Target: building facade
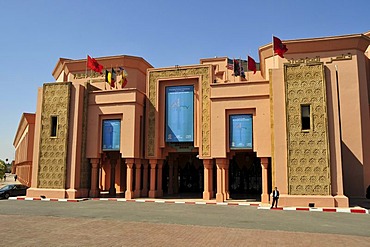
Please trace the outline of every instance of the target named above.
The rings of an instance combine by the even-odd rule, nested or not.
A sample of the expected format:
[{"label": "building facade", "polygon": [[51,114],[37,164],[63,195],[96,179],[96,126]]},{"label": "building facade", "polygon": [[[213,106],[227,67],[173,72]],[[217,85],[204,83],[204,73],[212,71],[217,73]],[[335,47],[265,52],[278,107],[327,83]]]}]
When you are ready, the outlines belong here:
[{"label": "building facade", "polygon": [[[33,135],[26,140],[31,144],[32,159],[28,159],[31,186],[26,195],[33,197],[79,198],[83,197],[120,196],[127,198],[193,197],[220,202],[231,199],[254,199],[267,204],[273,187],[278,187],[280,194],[279,206],[307,206],[311,202],[317,206],[348,207],[348,197],[364,197],[366,189],[370,184],[370,153],[365,151],[370,147],[369,91],[370,87],[370,33],[352,35],[283,41],[288,49],[283,58],[273,54],[272,43],[259,48],[260,64],[257,72],[244,71],[244,76],[237,75],[227,57],[201,59],[199,64],[164,68],[154,68],[141,57],[121,56],[95,58],[105,69],[119,71],[124,68],[127,74],[117,73],[116,85],[106,84],[104,74],[86,72],[86,60],[60,59],[52,73],[57,82],[46,83],[39,90],[34,127],[27,130]],[[25,146],[20,144],[27,127],[19,127],[15,139],[17,172],[24,160],[16,154],[25,153]],[[126,74],[128,81],[127,85],[120,84]],[[31,124],[22,118],[20,126]]]}]

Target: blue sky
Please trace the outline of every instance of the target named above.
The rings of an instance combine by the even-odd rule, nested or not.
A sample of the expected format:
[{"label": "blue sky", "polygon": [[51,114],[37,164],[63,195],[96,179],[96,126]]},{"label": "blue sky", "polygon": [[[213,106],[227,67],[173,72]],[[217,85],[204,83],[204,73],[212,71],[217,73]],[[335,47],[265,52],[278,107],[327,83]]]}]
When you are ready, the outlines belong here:
[{"label": "blue sky", "polygon": [[302,1],[293,0],[267,1],[249,1],[189,0],[183,1],[157,0],[125,1],[69,0],[59,1],[37,0],[30,1],[4,0],[0,2],[0,85],[2,89],[0,101],[0,159],[14,159],[14,149],[12,145],[22,112],[36,112],[37,88],[46,82],[53,82],[52,71],[60,57],[75,59],[85,58],[87,54],[94,57],[125,54],[143,57],[155,67],[195,64],[199,63],[199,59],[217,56],[244,57],[249,54],[258,61],[258,48],[271,42],[272,33],[283,40],[363,33],[370,30],[370,0],[348,1],[339,0],[333,1],[320,0]]}]

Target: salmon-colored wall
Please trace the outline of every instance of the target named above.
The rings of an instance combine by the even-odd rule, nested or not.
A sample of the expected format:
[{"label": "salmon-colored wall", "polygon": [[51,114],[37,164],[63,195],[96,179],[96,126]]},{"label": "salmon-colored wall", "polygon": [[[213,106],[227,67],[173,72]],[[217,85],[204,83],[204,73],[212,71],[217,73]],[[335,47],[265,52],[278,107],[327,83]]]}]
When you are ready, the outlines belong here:
[{"label": "salmon-colored wall", "polygon": [[87,191],[77,191],[80,187],[81,162],[82,152],[82,141],[84,106],[84,98],[85,88],[81,85],[77,83],[72,83],[71,91],[69,121],[68,146],[67,168],[66,179],[66,185],[67,193],[69,198],[75,198],[79,192],[79,196],[88,196]]},{"label": "salmon-colored wall", "polygon": [[259,82],[231,83],[219,84],[211,84],[211,91],[211,153],[214,158],[225,158],[226,154],[229,150],[229,127],[228,123],[230,114],[253,114],[253,151],[256,152],[258,157],[271,157],[270,122],[270,112],[269,89],[269,84],[265,81],[261,81]]},{"label": "salmon-colored wall", "polygon": [[12,166],[12,171],[17,175],[17,179],[23,184],[30,186],[32,173],[32,158],[34,146],[34,141],[35,119],[35,114],[25,113],[22,116],[13,144],[15,148],[15,159]]},{"label": "salmon-colored wall", "polygon": [[102,152],[101,145],[101,137],[102,133],[101,124],[103,119],[121,119],[121,130],[120,151],[122,157],[139,158],[141,157],[139,138],[140,138],[140,116],[143,116],[144,98],[146,97],[140,92],[133,89],[122,89],[124,90],[108,91],[98,91],[89,93],[88,114],[87,141],[86,158],[99,158]]}]

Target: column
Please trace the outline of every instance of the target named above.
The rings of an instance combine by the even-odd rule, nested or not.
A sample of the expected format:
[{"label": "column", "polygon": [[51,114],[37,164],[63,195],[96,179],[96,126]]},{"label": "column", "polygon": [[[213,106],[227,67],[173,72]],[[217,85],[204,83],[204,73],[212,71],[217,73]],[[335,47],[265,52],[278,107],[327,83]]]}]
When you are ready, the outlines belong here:
[{"label": "column", "polygon": [[265,203],[268,204],[269,202],[268,185],[268,159],[267,157],[263,157],[259,159],[261,159],[262,175],[262,190],[261,199],[261,203]]},{"label": "column", "polygon": [[135,159],[135,177],[136,175],[135,184],[135,189],[134,196],[137,198],[141,196],[141,178],[141,160],[139,159]]},{"label": "column", "polygon": [[112,157],[110,157],[110,162],[111,168],[110,173],[111,171],[110,176],[110,183],[109,194],[110,196],[114,196],[116,195],[115,180],[115,168],[117,163],[117,159]]},{"label": "column", "polygon": [[149,162],[151,170],[150,171],[150,184],[149,197],[151,198],[155,198],[156,196],[155,190],[156,180],[156,170],[157,160],[155,159],[150,159]]},{"label": "column", "polygon": [[124,194],[127,188],[126,186],[127,182],[127,167],[125,161],[125,159],[120,158],[120,162],[119,164],[121,168],[120,169],[120,178],[121,190]]},{"label": "column", "polygon": [[169,177],[168,190],[168,194],[171,195],[172,195],[174,190],[173,187],[173,180],[174,168],[174,164],[173,160],[174,161],[172,156],[169,156],[168,160],[169,170]]},{"label": "column", "polygon": [[149,163],[148,165],[148,160],[144,160],[142,161],[143,171],[143,181],[142,196],[148,196],[148,171],[149,173],[148,169]]},{"label": "column", "polygon": [[126,182],[127,180],[126,187],[125,198],[128,199],[132,199],[134,194],[133,191],[132,185],[133,181],[133,169],[134,159],[126,159],[127,171],[126,177],[127,175]]},{"label": "column", "polygon": [[91,164],[91,188],[89,192],[89,196],[92,197],[99,197],[100,191],[98,186],[99,168],[99,159],[97,158],[93,158],[90,160]]},{"label": "column", "polygon": [[226,159],[222,158],[218,159],[216,159],[217,173],[217,186],[216,201],[218,202],[222,202],[226,199],[225,190],[225,173]]},{"label": "column", "polygon": [[163,171],[162,173],[163,164],[164,160],[158,160],[157,179],[157,190],[156,195],[157,197],[161,197],[163,196],[162,181],[163,183],[162,179],[162,175]]},{"label": "column", "polygon": [[213,184],[213,160],[211,159],[205,159],[207,160],[203,160],[204,170],[204,185],[203,200],[210,200],[213,196],[213,190],[212,192]]},{"label": "column", "polygon": [[227,200],[230,199],[229,188],[229,163],[230,159],[228,157],[226,160],[225,169],[224,167],[225,171],[225,195]]}]

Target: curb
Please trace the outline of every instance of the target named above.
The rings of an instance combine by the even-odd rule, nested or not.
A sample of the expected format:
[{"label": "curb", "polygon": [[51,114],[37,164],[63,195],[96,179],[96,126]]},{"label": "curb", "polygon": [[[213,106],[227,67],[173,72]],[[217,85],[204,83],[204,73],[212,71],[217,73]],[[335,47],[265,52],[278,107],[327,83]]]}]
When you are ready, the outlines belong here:
[{"label": "curb", "polygon": [[258,207],[258,209],[271,210],[276,211],[274,210],[291,211],[300,211],[319,212],[328,212],[347,213],[366,214],[370,214],[369,210],[361,208],[320,208],[300,207],[280,207],[276,208],[264,207]]},{"label": "curb", "polygon": [[12,200],[29,201],[41,201],[64,202],[79,202],[88,200],[88,198],[78,199],[63,199],[51,198],[47,198],[33,197],[9,197],[8,200]]},{"label": "curb", "polygon": [[209,205],[232,206],[253,206],[260,210],[283,211],[296,211],[319,212],[347,213],[362,214],[370,214],[370,210],[362,208],[325,208],[303,207],[286,207],[270,208],[270,206],[261,206],[260,203],[246,202],[216,202],[194,201],[181,201],[154,199],[136,199],[114,198],[93,198],[71,199],[44,198],[36,197],[9,197],[9,200],[37,201],[42,201],[65,202],[80,202],[89,200],[94,201],[109,201],[124,202],[147,203],[177,204],[203,205]]}]

